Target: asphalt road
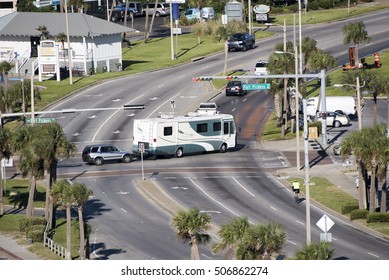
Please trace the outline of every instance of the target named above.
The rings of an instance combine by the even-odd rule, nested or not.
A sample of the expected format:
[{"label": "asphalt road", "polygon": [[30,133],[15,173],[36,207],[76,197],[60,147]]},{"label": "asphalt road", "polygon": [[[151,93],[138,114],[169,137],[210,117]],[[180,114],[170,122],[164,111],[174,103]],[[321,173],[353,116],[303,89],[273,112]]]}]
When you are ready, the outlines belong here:
[{"label": "asphalt road", "polygon": [[[247,215],[253,223],[274,219],[282,222],[288,230],[287,254],[291,254],[303,244],[304,213],[302,205],[295,205],[291,195],[273,179],[267,169],[282,167],[286,162],[276,153],[262,154],[256,141],[261,125],[272,108],[270,97],[262,92],[253,92],[242,98],[225,98],[222,93],[215,100],[222,105],[223,112],[234,114],[243,139],[236,150],[226,154],[199,155],[180,159],[166,159],[144,162],[144,169],[154,171],[146,174],[162,185],[167,193],[188,207],[197,206],[206,211],[212,211],[212,217],[219,225],[235,215]],[[192,77],[216,75],[224,70],[224,54],[217,54],[198,61],[159,71],[155,71],[108,81],[79,92],[50,107],[50,109],[75,108],[103,108],[120,107],[124,104],[145,104],[146,109],[142,111],[124,111],[120,110],[88,112],[64,115],[57,119],[72,142],[76,143],[80,152],[85,144],[92,142],[109,142],[126,149],[132,148],[132,119],[144,118],[171,111],[170,100],[176,100],[176,114],[182,113],[210,96],[212,91],[206,83],[192,83]],[[141,164],[138,160],[129,164],[109,164],[98,167],[85,165],[78,159],[61,162],[59,172],[77,174],[73,179],[86,183],[94,192],[94,197],[87,206],[88,219],[93,228],[94,258],[99,259],[189,259],[188,245],[177,242],[169,226],[170,217],[138,192],[134,180],[140,176]],[[347,46],[342,44],[342,26],[348,22],[363,20],[374,43],[361,47],[360,56],[367,55],[387,47],[388,32],[385,21],[389,15],[389,11],[383,11],[373,14],[331,24],[303,27],[303,37],[311,37],[318,41],[318,46],[338,57],[339,65],[347,61]],[[347,224],[337,221],[336,234],[337,257],[356,259],[389,259],[387,243],[352,228]],[[244,53],[238,52],[229,52],[228,69],[245,69],[251,76],[256,61],[268,57],[276,44],[284,40],[280,35],[257,43],[257,48]],[[214,167],[239,168],[237,172],[218,172]],[[204,258],[219,258],[211,255],[208,247],[201,247]],[[313,208],[313,219],[320,217],[323,213]],[[293,38],[292,27],[287,27],[288,40]],[[94,176],[81,176],[92,172],[99,172]],[[314,230],[313,237],[318,240],[318,232]],[[162,168],[170,168],[170,172],[161,172]],[[119,177],[112,170],[122,171]],[[203,172],[193,172],[201,168]],[[186,172],[185,167],[193,169]]]}]

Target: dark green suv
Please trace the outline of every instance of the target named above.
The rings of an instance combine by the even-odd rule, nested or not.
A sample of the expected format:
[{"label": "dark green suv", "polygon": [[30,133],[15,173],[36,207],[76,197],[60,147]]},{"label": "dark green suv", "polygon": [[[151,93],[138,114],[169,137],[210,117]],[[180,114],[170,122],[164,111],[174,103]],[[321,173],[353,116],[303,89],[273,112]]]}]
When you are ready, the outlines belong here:
[{"label": "dark green suv", "polygon": [[95,145],[88,145],[84,147],[82,154],[82,160],[89,164],[102,165],[106,161],[118,161],[127,163],[131,162],[133,155],[131,152],[121,150],[109,144],[97,144]]}]

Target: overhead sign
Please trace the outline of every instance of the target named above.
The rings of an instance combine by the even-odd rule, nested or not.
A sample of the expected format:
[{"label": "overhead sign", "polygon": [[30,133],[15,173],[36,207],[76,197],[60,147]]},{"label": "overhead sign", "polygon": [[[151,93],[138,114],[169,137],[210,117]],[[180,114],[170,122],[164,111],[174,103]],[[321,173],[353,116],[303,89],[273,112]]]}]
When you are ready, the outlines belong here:
[{"label": "overhead sign", "polygon": [[256,13],[261,13],[259,14],[268,13],[270,12],[270,6],[264,5],[257,5],[253,7],[253,11]]},{"label": "overhead sign", "polygon": [[270,83],[265,83],[261,84],[243,84],[243,90],[266,90],[270,89]]},{"label": "overhead sign", "polygon": [[327,233],[335,223],[326,215],[324,214],[321,218],[316,224],[323,232]]}]

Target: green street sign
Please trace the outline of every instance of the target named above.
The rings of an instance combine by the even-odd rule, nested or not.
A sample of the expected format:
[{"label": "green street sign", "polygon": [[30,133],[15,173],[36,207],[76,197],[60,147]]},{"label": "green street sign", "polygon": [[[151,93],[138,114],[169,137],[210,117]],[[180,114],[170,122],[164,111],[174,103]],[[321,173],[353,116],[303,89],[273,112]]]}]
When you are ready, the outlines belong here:
[{"label": "green street sign", "polygon": [[243,90],[266,90],[270,89],[270,83],[265,83],[261,84],[243,84]]},{"label": "green street sign", "polygon": [[[54,118],[35,118],[34,121],[34,123],[39,124],[43,124],[56,122],[56,119]],[[26,123],[30,124],[32,123],[32,119],[31,118],[27,118],[26,121]]]}]

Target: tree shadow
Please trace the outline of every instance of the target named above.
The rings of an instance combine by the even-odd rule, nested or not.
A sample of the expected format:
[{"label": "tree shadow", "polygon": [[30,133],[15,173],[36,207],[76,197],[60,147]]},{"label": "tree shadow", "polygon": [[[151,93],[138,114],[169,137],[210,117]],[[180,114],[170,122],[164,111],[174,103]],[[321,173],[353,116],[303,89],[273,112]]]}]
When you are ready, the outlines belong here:
[{"label": "tree shadow", "polygon": [[90,250],[89,254],[92,254],[99,259],[103,260],[107,260],[111,255],[115,255],[123,253],[126,253],[126,250],[120,249],[107,249],[105,243],[99,242],[101,243],[94,243],[90,245]]}]

